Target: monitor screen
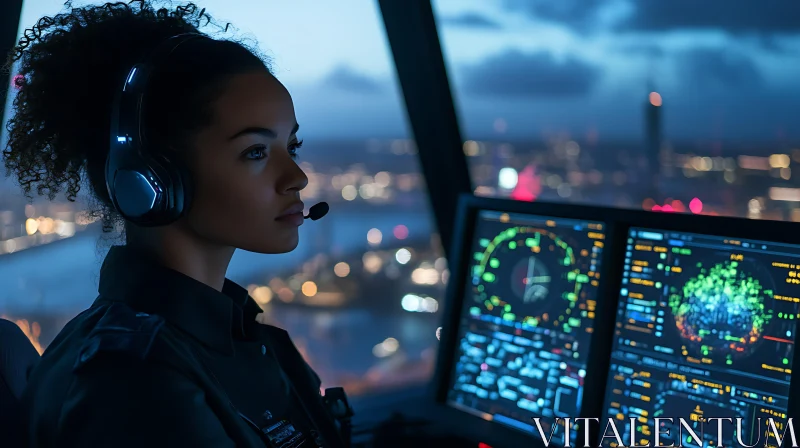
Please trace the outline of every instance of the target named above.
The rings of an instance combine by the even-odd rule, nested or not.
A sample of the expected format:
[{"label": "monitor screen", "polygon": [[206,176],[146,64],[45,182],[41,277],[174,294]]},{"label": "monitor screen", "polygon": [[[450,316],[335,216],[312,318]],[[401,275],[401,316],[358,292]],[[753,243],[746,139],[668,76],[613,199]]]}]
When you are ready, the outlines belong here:
[{"label": "monitor screen", "polygon": [[[600,273],[605,227],[603,223],[485,211],[480,211],[469,250],[469,268],[460,316],[453,374],[448,385],[448,405],[498,423],[539,436],[533,418],[538,416],[547,435],[553,430],[553,443],[563,443],[564,429],[550,428],[556,417],[576,417],[580,411],[588,352],[592,334]],[[573,426],[572,441],[579,427]]]},{"label": "monitor screen", "polygon": [[771,417],[782,437],[785,425],[799,303],[800,247],[779,243],[633,228],[628,236],[604,410],[606,414],[601,428],[604,446],[619,444],[608,426],[616,426],[625,445],[654,443],[656,428],[660,431],[659,444],[679,446],[764,446]]}]

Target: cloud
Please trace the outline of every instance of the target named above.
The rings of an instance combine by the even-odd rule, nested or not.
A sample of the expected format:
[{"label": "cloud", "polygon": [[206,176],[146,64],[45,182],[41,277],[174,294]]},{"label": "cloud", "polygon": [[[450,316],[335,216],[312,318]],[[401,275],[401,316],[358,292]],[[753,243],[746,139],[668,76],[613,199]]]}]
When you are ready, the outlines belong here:
[{"label": "cloud", "polygon": [[653,31],[667,31],[679,29],[719,29],[735,33],[743,33],[752,32],[773,34],[800,33],[800,2],[793,0],[762,0],[758,2],[721,0],[670,0],[668,1],[635,1],[633,13],[622,25],[627,29]]},{"label": "cloud", "polygon": [[578,31],[584,31],[601,28],[635,31],[717,30],[738,33],[793,34],[800,33],[800,2],[793,0],[763,0],[757,3],[745,0],[605,0],[505,0],[503,4],[508,11],[521,12],[535,19],[560,23]]},{"label": "cloud", "polygon": [[569,27],[584,31],[598,27],[600,11],[608,2],[603,0],[504,0],[503,5],[507,10],[522,13],[534,19],[561,23]]},{"label": "cloud", "polygon": [[466,94],[503,96],[508,97],[558,97],[581,96],[589,93],[602,76],[602,70],[586,62],[573,58],[558,60],[552,54],[545,52],[533,54],[526,54],[516,51],[512,51],[496,55],[475,66],[466,67],[462,74],[461,86]]},{"label": "cloud", "polygon": [[459,15],[453,16],[438,17],[437,22],[445,26],[458,27],[462,28],[495,30],[502,29],[502,25],[482,15],[473,12],[470,12]]},{"label": "cloud", "polygon": [[378,93],[384,90],[384,84],[379,81],[364,75],[360,74],[345,66],[340,66],[329,74],[321,83],[322,88],[330,88],[353,93]]},{"label": "cloud", "polygon": [[785,42],[773,35],[765,35],[763,34],[756,37],[755,42],[757,48],[768,53],[779,55],[794,55],[798,53],[796,46]]},{"label": "cloud", "polygon": [[656,44],[640,42],[638,43],[619,45],[616,49],[618,51],[630,55],[643,56],[655,58],[660,58],[666,55],[665,49]]},{"label": "cloud", "polygon": [[762,75],[757,66],[752,59],[740,53],[724,49],[699,48],[684,52],[677,56],[679,75],[687,87],[693,87],[703,89],[718,89],[728,91],[736,91],[741,89],[756,90],[762,87],[763,81]]}]

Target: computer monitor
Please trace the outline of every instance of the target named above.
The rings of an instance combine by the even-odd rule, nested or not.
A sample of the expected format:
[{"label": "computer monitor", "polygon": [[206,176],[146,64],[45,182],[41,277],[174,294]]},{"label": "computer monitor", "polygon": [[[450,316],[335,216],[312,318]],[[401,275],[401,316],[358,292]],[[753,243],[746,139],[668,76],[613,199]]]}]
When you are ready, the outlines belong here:
[{"label": "computer monitor", "polygon": [[[606,225],[600,222],[479,210],[472,231],[468,252],[461,256],[470,258],[466,278],[451,280],[466,283],[462,296],[456,300],[459,318],[453,362],[446,387],[446,405],[530,434],[538,441],[539,433],[532,418],[539,416],[544,430],[548,435],[555,417],[573,417],[579,416],[597,302]],[[555,432],[552,443],[564,443],[563,427]],[[573,426],[571,440],[575,440],[579,426]]]},{"label": "computer monitor", "polygon": [[[690,446],[764,446],[771,417],[783,437],[787,416],[796,327],[800,309],[800,246],[771,242],[632,227],[628,233],[607,387],[603,409],[606,415],[602,422],[615,418],[623,444],[654,445],[655,430],[661,430],[659,445]],[[618,442],[612,437],[601,439],[605,447]],[[601,435],[613,436],[603,423],[600,427]],[[674,420],[659,420],[659,429],[655,428],[655,418]],[[723,439],[717,441],[720,425]],[[700,442],[687,428],[692,428]],[[716,418],[731,418],[727,422]]]}]

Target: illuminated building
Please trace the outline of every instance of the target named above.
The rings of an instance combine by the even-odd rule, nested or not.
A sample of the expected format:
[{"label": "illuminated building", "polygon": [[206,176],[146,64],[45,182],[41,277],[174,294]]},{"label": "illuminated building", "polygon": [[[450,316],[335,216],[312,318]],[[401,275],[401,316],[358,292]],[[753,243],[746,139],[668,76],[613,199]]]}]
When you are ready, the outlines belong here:
[{"label": "illuminated building", "polygon": [[646,101],[644,114],[645,118],[645,156],[647,163],[648,176],[649,176],[649,197],[655,198],[658,202],[661,198],[659,182],[661,173],[660,166],[660,152],[662,144],[662,125],[661,120],[663,101],[662,96],[657,92],[649,88],[650,92]]}]

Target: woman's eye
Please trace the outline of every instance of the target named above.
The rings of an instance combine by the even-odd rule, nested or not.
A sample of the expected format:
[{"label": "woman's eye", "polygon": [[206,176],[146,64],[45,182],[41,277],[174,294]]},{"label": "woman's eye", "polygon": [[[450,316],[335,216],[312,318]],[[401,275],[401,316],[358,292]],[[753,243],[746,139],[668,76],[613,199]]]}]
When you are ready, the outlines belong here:
[{"label": "woman's eye", "polygon": [[258,160],[262,159],[266,157],[266,147],[260,146],[258,147],[252,148],[246,151],[245,157],[250,160]]},{"label": "woman's eye", "polygon": [[299,157],[297,153],[300,148],[301,148],[303,144],[302,140],[290,145],[289,149],[289,153],[294,160],[295,160]]}]

